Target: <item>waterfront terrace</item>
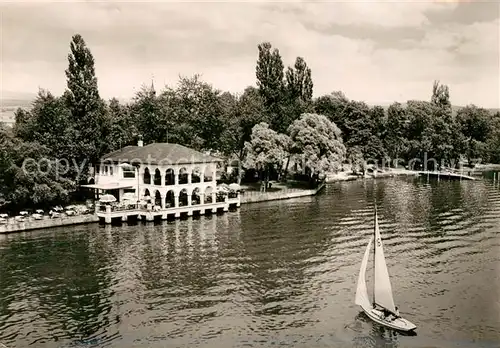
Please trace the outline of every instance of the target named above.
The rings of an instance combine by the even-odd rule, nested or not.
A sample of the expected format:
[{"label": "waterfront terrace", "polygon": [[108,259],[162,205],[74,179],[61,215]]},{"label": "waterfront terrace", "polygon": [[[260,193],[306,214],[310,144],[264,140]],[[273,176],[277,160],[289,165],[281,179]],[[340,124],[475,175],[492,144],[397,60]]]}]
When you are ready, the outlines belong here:
[{"label": "waterfront terrace", "polygon": [[178,218],[183,212],[190,216],[195,212],[202,214],[207,210],[215,212],[219,209],[227,211],[231,204],[240,205],[239,194],[235,192],[232,196],[227,192],[218,190],[216,179],[217,166],[223,160],[178,144],[164,143],[154,143],[144,146],[141,140],[137,146],[128,146],[102,157],[99,164],[94,169],[95,175],[88,184],[82,186],[95,190],[97,199],[102,194],[110,194],[116,198],[116,202],[110,202],[96,205],[96,214],[110,223],[112,218],[121,218],[125,221],[128,216],[135,215],[144,217],[149,220],[156,216],[164,218],[171,214]]}]

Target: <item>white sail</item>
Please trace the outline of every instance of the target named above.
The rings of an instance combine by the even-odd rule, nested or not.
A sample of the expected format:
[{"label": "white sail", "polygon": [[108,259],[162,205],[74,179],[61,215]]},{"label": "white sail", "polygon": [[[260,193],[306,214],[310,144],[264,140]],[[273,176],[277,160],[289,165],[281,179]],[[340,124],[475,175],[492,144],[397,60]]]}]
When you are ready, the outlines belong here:
[{"label": "white sail", "polygon": [[355,303],[360,306],[366,310],[371,310],[372,306],[369,299],[366,283],[365,275],[373,239],[373,235],[370,239],[366,249],[361,263],[360,272],[358,278],[357,290],[356,292]]},{"label": "white sail", "polygon": [[380,234],[378,223],[377,211],[375,209],[375,258],[374,265],[375,269],[374,290],[374,302],[391,312],[396,313],[395,307],[389,275],[384,255],[383,246]]}]

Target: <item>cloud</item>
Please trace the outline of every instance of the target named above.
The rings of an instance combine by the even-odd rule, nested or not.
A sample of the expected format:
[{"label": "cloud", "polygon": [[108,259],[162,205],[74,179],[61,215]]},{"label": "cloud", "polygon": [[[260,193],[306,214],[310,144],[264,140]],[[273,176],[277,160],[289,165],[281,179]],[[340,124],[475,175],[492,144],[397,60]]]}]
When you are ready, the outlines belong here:
[{"label": "cloud", "polygon": [[456,5],[446,5],[424,1],[403,0],[398,2],[381,0],[383,1],[365,1],[311,2],[296,4],[297,3],[287,4],[271,5],[271,8],[281,8],[284,12],[291,13],[295,15],[294,19],[299,21],[313,23],[318,26],[329,25],[334,23],[338,25],[365,25],[373,27],[398,28],[418,27],[429,23],[426,13],[430,11],[440,11],[453,9]]},{"label": "cloud", "polygon": [[[2,72],[1,89],[26,92],[42,86],[60,94],[64,89],[69,43],[74,33],[81,33],[94,55],[101,93],[105,97],[130,97],[144,83],[149,84],[153,75],[156,85],[175,84],[179,74],[188,75],[198,73],[219,89],[240,92],[248,85],[255,84],[255,66],[258,43],[269,41],[280,50],[286,65],[292,65],[297,56],[303,56],[312,70],[316,96],[342,89],[348,97],[373,103],[412,99],[429,99],[433,80],[438,79],[449,85],[454,104],[471,102],[490,107],[498,106],[499,87],[498,82],[499,71],[498,16],[491,20],[491,10],[473,11],[475,21],[466,21],[460,4],[404,1],[396,3],[387,1],[367,2],[302,3],[292,2],[252,3],[178,3],[126,3],[111,1],[103,2],[2,4]],[[461,13],[455,22],[453,13]]]}]

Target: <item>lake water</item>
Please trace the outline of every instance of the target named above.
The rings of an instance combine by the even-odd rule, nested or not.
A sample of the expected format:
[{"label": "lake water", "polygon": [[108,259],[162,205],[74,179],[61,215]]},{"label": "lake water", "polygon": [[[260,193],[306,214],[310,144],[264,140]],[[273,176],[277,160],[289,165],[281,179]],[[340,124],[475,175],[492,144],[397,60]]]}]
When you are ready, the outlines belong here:
[{"label": "lake water", "polygon": [[[216,347],[304,347],[500,347],[500,187],[487,180],[471,182],[430,181],[410,178],[336,183],[330,185],[318,196],[291,200],[243,205],[240,210],[222,215],[157,224],[141,224],[134,226],[79,226],[0,236],[0,342],[9,347]],[[365,318],[354,303],[355,289],[362,255],[373,228],[373,202],[377,200],[380,226],[396,304],[402,315],[417,325],[417,336],[405,336],[380,327]],[[370,293],[372,271],[367,272]]]}]

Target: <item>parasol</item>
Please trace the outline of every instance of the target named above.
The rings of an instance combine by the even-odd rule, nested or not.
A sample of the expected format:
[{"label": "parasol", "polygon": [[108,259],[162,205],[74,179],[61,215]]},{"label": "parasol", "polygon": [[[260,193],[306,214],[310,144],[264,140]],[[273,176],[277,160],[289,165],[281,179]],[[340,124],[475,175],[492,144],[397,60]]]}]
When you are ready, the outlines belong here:
[{"label": "parasol", "polygon": [[109,194],[102,195],[99,201],[103,203],[108,203],[115,202],[116,200],[116,199],[113,195]]},{"label": "parasol", "polygon": [[240,185],[237,184],[237,183],[233,183],[229,185],[229,187],[231,190],[238,191],[241,189]]}]

